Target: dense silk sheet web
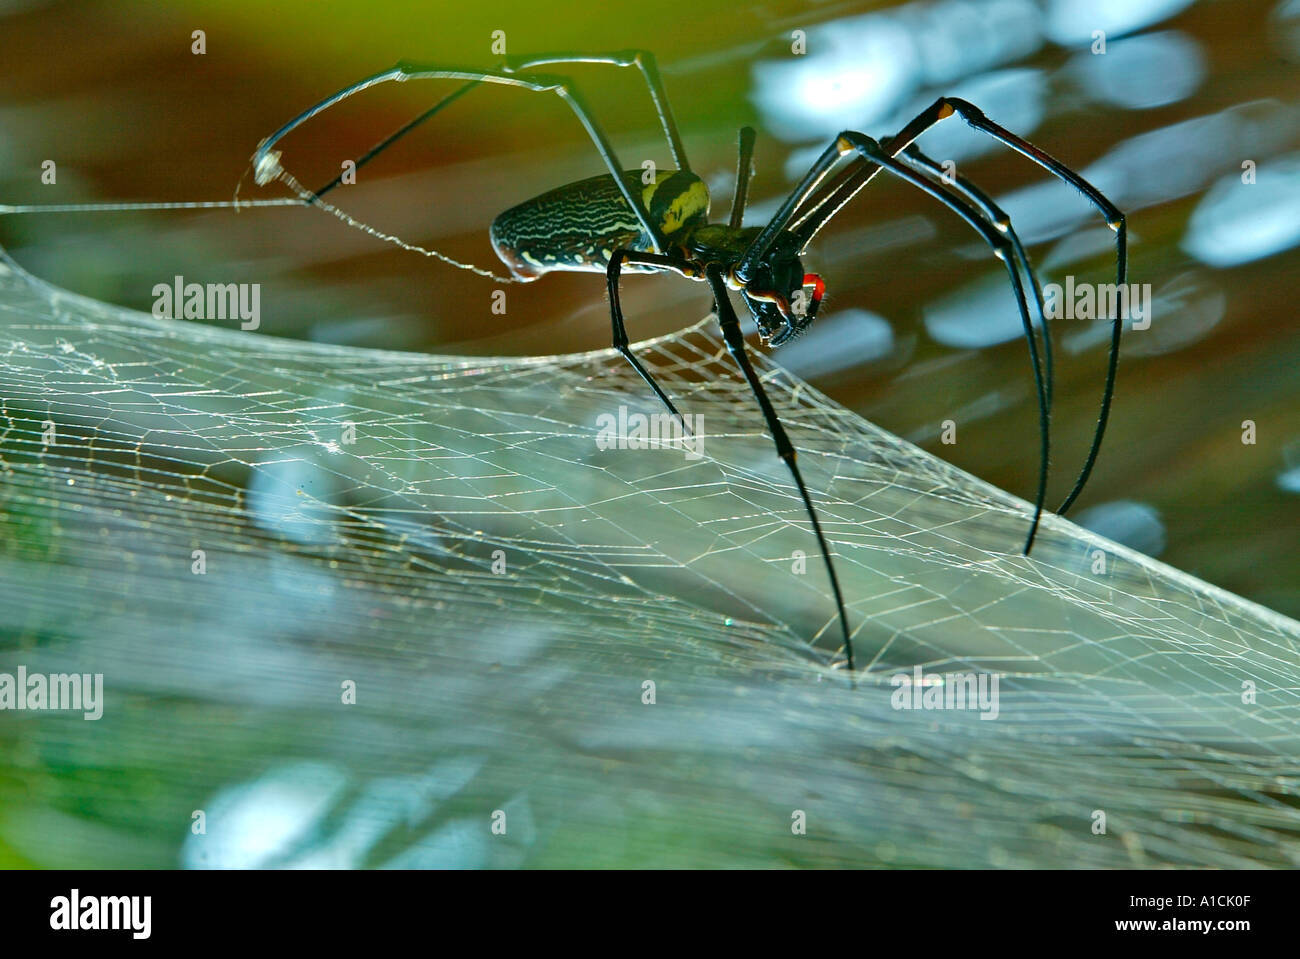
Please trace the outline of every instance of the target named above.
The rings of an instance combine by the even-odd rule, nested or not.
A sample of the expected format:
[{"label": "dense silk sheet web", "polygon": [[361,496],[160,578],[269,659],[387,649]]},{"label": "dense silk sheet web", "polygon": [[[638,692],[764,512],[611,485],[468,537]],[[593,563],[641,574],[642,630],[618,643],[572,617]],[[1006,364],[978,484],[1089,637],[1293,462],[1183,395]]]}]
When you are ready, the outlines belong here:
[{"label": "dense silk sheet web", "polygon": [[[637,349],[685,413],[699,418],[700,458],[680,448],[599,449],[600,417],[660,413],[642,382],[613,351],[524,359],[440,357],[318,345],[152,317],[60,292],[11,265],[0,267],[0,669],[104,673],[104,718],[50,712],[0,713],[0,846],[37,865],[544,865],[1297,866],[1300,856],[1300,625],[1051,516],[1029,559],[1019,554],[1030,507],[843,410],[761,357],[755,360],[796,444],[842,579],[861,673],[855,687],[832,663],[839,643],[832,599],[802,505],[710,320]],[[890,678],[921,666],[925,674],[998,673],[1000,712],[895,710]],[[193,834],[193,811],[207,812],[207,834]],[[504,812],[506,835],[491,833],[493,812]],[[345,683],[356,683],[356,705],[341,702]]]}]

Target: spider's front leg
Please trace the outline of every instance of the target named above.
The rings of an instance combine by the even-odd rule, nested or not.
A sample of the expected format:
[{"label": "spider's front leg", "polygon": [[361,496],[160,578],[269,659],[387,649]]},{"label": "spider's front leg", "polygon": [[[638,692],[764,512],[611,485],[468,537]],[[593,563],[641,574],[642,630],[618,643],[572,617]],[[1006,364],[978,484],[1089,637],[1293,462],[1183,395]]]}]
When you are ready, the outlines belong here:
[{"label": "spider's front leg", "polygon": [[898,155],[899,159],[945,184],[979,209],[991,224],[1006,235],[1017,263],[1026,276],[1033,292],[1043,336],[1044,371],[1047,405],[1050,413],[1053,396],[1054,368],[1051,329],[1045,310],[1042,289],[1027,252],[1008,215],[983,191],[959,172],[951,174],[939,163],[919,150],[915,145],[910,145]]},{"label": "spider's front leg", "polygon": [[[890,141],[890,149],[910,143],[925,130],[953,114],[960,116],[971,127],[990,136],[1029,159],[1078,191],[1101,212],[1108,226],[1116,233],[1117,284],[1121,289],[1127,284],[1127,225],[1125,215],[1106,197],[1083,177],[1043,150],[989,119],[978,107],[960,98],[941,97]],[[1088,455],[1074,486],[1056,512],[1063,515],[1082,491],[1097,458],[1108,419],[1115,383],[1123,321],[1118,309],[1113,319],[1105,385],[1098,421]]]},{"label": "spider's front leg", "polygon": [[[1117,285],[1127,285],[1127,224],[1125,215],[1105,196],[1083,177],[1046,152],[993,121],[976,106],[960,98],[941,97],[882,145],[882,151],[891,156],[899,155],[928,129],[951,116],[959,116],[972,128],[988,135],[1024,156],[1083,195],[1103,216],[1107,224],[1116,234]],[[881,170],[879,165],[866,161],[858,169],[852,169],[828,190],[813,198],[813,183],[799,199],[801,213],[792,227],[805,244],[860,190]],[[1097,424],[1086,460],[1071,491],[1056,512],[1063,515],[1078,497],[1087,482],[1100,450],[1114,393],[1123,319],[1117,311],[1113,318],[1105,381]]]},{"label": "spider's front leg", "polygon": [[[1029,349],[1038,399],[1040,427],[1040,470],[1033,517],[1023,550],[1027,555],[1031,549],[1038,529],[1045,500],[1047,472],[1050,452],[1048,401],[1042,366],[1024,289],[1017,266],[1019,258],[1015,245],[998,220],[990,221],[971,198],[952,194],[942,181],[937,182],[911,166],[918,161],[914,157],[905,162],[891,155],[872,138],[854,131],[843,131],[823,156],[823,160],[831,156],[841,156],[854,152],[917,187],[950,208],[976,229],[1006,266],[1012,285]],[[1042,314],[1041,296],[1034,284]]]}]

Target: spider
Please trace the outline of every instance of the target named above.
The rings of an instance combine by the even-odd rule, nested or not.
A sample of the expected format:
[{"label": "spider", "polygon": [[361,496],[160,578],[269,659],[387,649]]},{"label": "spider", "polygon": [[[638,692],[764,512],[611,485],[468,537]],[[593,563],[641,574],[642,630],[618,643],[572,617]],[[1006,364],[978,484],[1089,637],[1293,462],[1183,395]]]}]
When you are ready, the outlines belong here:
[{"label": "spider", "polygon": [[[756,324],[762,343],[775,349],[813,324],[826,288],[821,276],[803,270],[800,258],[817,232],[883,169],[920,189],[967,221],[1006,265],[1029,349],[1039,409],[1040,464],[1034,511],[1022,552],[1030,553],[1041,517],[1046,493],[1052,372],[1051,340],[1041,289],[1026,252],[1006,213],[964,176],[950,174],[913,144],[917,137],[954,114],[1066,182],[1090,201],[1117,235],[1117,283],[1126,283],[1127,235],[1125,216],[1091,184],[1059,161],[993,121],[968,101],[942,96],[884,144],[851,129],[838,133],[764,227],[743,227],[755,142],[753,128],[740,129],[737,176],[728,221],[709,223],[710,191],[689,165],[653,55],[647,51],[633,50],[607,54],[549,54],[510,58],[494,70],[452,68],[408,62],[354,83],[301,113],[259,144],[251,163],[259,185],[282,179],[307,203],[320,206],[364,228],[321,198],[344,180],[341,175],[315,192],[306,190],[281,167],[276,142],[304,122],[352,95],[387,81],[460,80],[465,84],[358,158],[356,168],[480,84],[491,83],[555,94],[570,107],[594,144],[608,172],[554,189],[499,214],[489,228],[492,247],[511,273],[508,278],[372,231],[381,237],[503,282],[529,282],[557,269],[606,274],[614,345],[686,431],[686,424],[671,399],[631,349],[620,300],[619,282],[622,272],[671,272],[709,285],[724,343],[758,403],[779,457],[788,467],[815,534],[835,601],[846,669],[855,671],[851,630],[835,565],[791,441],[750,360],[730,293],[738,293]],[[676,167],[643,181],[643,171],[626,171],[570,78],[534,73],[539,68],[578,63],[637,68],[643,79]],[[1084,487],[1100,449],[1113,394],[1121,326],[1118,314],[1114,319],[1100,413],[1086,461],[1058,513],[1064,514]],[[1044,338],[1041,360],[1022,273],[1031,289]],[[849,160],[833,181],[823,182],[844,158]]]}]

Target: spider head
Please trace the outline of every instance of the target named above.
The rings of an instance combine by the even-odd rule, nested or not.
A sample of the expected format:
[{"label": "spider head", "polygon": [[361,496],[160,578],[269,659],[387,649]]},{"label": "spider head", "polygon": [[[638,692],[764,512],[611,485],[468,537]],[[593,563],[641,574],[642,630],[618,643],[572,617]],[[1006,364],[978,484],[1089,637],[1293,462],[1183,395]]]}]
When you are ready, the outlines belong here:
[{"label": "spider head", "polygon": [[778,245],[761,261],[741,293],[754,318],[763,341],[775,348],[803,332],[815,319],[824,291],[824,284],[819,275],[804,273],[797,254]]}]

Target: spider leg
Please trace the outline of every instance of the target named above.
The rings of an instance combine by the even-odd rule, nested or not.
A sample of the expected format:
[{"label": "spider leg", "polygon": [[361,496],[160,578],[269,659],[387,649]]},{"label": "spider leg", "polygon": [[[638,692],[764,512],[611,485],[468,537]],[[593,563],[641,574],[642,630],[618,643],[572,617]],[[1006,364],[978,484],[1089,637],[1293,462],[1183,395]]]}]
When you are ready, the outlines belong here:
[{"label": "spider leg", "polygon": [[1052,404],[1054,375],[1053,352],[1049,321],[1045,311],[1042,289],[1029,257],[1008,216],[991,198],[959,172],[950,177],[940,164],[919,150],[915,145],[910,145],[898,155],[900,159],[939,178],[942,182],[974,204],[997,229],[1006,234],[1018,266],[1027,276],[1033,292],[1043,336],[1044,372],[1046,384],[1046,395],[1049,412]]},{"label": "spider leg", "polygon": [[1028,554],[1033,544],[1040,521],[1045,499],[1047,470],[1050,450],[1048,405],[1046,388],[1031,318],[1010,238],[982,215],[978,207],[965,198],[953,195],[940,185],[913,169],[905,162],[889,155],[876,141],[860,133],[844,130],[831,147],[843,153],[857,152],[939,200],[959,215],[978,231],[1006,266],[1011,280],[1031,356],[1039,407],[1040,445],[1040,466],[1034,513],[1023,551]]},{"label": "spider leg", "polygon": [[[886,154],[897,154],[928,129],[947,117],[957,114],[973,128],[985,133],[1024,156],[1079,192],[1102,213],[1108,225],[1116,234],[1117,284],[1123,287],[1127,282],[1127,227],[1125,215],[1099,191],[1081,176],[1049,154],[991,120],[973,104],[957,98],[941,97],[882,146]],[[870,163],[864,169],[851,171],[823,193],[799,219],[794,230],[806,244],[836,212],[878,173],[879,167]],[[1056,512],[1064,515],[1082,491],[1097,459],[1107,423],[1114,392],[1123,320],[1117,311],[1113,321],[1106,376],[1097,424],[1086,460],[1071,491]]]},{"label": "spider leg", "polygon": [[689,265],[685,260],[660,254],[653,254],[624,248],[615,251],[612,255],[607,270],[607,281],[610,303],[613,345],[626,359],[651,388],[670,414],[675,417],[686,435],[691,435],[683,417],[652,375],[642,364],[632,351],[626,331],[619,290],[619,281],[623,263],[639,264],[677,272],[685,275]]},{"label": "spider leg", "polygon": [[748,356],[738,318],[730,301],[720,267],[711,263],[706,269],[706,277],[713,290],[718,306],[718,318],[727,348],[737,363],[759,405],[780,457],[789,469],[803,501],[824,560],[834,595],[841,626],[848,671],[852,672],[856,668],[842,592],[831,556],[831,552],[814,509],[811,497],[796,463],[796,452]]},{"label": "spider leg", "polygon": [[770,249],[780,233],[787,228],[800,208],[815,194],[820,183],[829,173],[831,169],[846,153],[839,148],[838,140],[827,147],[737,262],[734,271],[735,277],[743,284],[748,284],[757,266]]},{"label": "spider leg", "polygon": [[[1082,177],[1045,152],[990,120],[982,111],[966,101],[954,98],[944,98],[942,106],[932,107],[940,119],[947,115],[945,108],[955,111],[971,126],[988,134],[1028,158],[1078,190],[1103,214],[1109,227],[1117,234],[1117,286],[1124,287],[1127,281],[1127,226],[1124,214]],[[1086,460],[1073,488],[1057,511],[1063,515],[1082,491],[1097,459],[1109,415],[1114,389],[1123,321],[1117,308],[1113,322],[1106,378],[1097,426]]]},{"label": "spider leg", "polygon": [[746,126],[739,131],[738,161],[736,182],[729,219],[729,226],[733,229],[738,229],[742,226],[743,215],[747,204],[749,183],[752,173],[752,164],[755,145],[755,132],[753,128]]},{"label": "spider leg", "polygon": [[419,65],[405,61],[390,69],[371,76],[346,87],[305,110],[262,141],[251,159],[257,182],[264,185],[282,174],[278,153],[272,151],[276,143],[294,129],[337,103],[381,83],[422,79],[441,79],[460,80],[473,85],[484,82],[516,87],[535,92],[553,92],[569,106],[595,145],[616,185],[657,252],[663,252],[667,245],[662,232],[646,210],[638,191],[633,191],[624,180],[622,166],[601,126],[596,122],[572,82],[563,78],[538,76],[524,77],[501,70],[482,70]]},{"label": "spider leg", "polygon": [[[737,172],[729,218],[729,225],[734,231],[741,227],[748,199],[749,185],[751,179],[756,135],[754,128],[746,126],[739,130]],[[716,299],[712,307],[712,312],[717,314],[719,308]]]},{"label": "spider leg", "polygon": [[611,65],[621,67],[636,66],[644,79],[651,99],[659,119],[673,158],[679,170],[686,171],[690,169],[672,110],[662,83],[654,55],[649,50],[628,50],[607,54],[542,54],[510,58],[503,69],[508,73],[556,64],[585,63]]},{"label": "spider leg", "polygon": [[[511,58],[501,65],[502,72],[513,73],[545,65],[569,63],[599,63],[623,67],[636,65],[641,73],[662,126],[673,158],[679,169],[689,170],[674,117],[664,91],[655,59],[649,51],[634,50],[605,55],[550,54]],[[370,148],[355,161],[355,169],[359,168],[476,86],[482,81],[471,81]],[[341,173],[315,193],[316,198],[322,196],[342,183],[343,177]]]},{"label": "spider leg", "polygon": [[[470,81],[406,124],[373,146],[354,161],[354,169],[358,170],[397,141],[428,120],[465,94],[479,85],[481,81]],[[343,182],[344,173],[340,172],[333,180],[313,192],[314,198],[320,198],[338,186]]]}]

